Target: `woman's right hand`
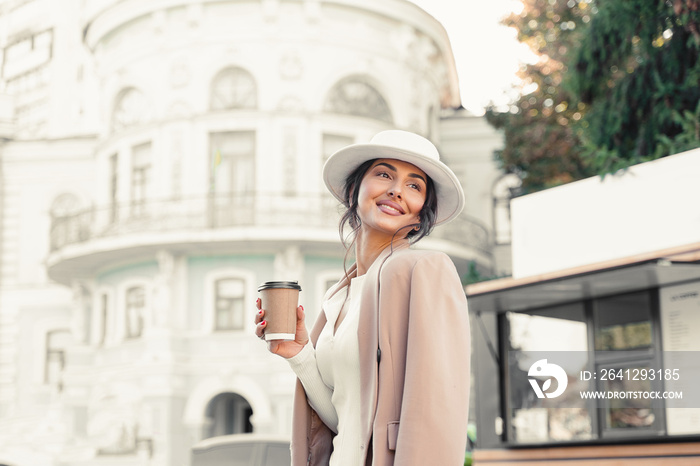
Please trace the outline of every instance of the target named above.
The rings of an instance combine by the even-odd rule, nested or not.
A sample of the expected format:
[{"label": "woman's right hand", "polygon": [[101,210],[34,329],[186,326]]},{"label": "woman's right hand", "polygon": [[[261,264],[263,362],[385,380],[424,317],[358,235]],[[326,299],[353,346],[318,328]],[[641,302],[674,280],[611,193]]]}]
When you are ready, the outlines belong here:
[{"label": "woman's right hand", "polygon": [[[305,316],[303,306],[297,306],[297,318],[295,339],[290,341],[284,340],[273,340],[267,341],[268,350],[272,353],[288,359],[297,355],[309,341],[308,333],[305,324]],[[255,325],[256,323],[255,333],[258,338],[264,339],[264,335],[267,322],[264,320],[265,312],[261,307],[261,299],[257,298],[256,305],[258,312],[255,317]]]}]

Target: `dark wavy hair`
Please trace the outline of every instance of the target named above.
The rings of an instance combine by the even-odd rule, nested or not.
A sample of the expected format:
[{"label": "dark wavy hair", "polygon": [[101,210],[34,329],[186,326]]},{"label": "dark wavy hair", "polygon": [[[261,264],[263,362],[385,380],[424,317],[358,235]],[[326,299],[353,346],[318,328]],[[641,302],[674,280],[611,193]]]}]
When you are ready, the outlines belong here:
[{"label": "dark wavy hair", "polygon": [[[346,178],[343,193],[343,199],[342,203],[346,210],[341,218],[339,226],[339,234],[344,245],[349,249],[356,238],[356,234],[362,224],[357,212],[359,192],[358,188],[365,174],[377,159],[372,159],[363,163],[358,167]],[[435,226],[438,206],[436,189],[432,180],[428,176],[426,186],[426,196],[424,204],[419,214],[419,222],[401,228],[394,233],[394,239],[402,229],[409,228],[408,234],[399,238],[406,238],[413,243],[428,235]],[[346,225],[350,225],[352,240],[349,245],[343,234]],[[417,226],[418,230],[413,229]]]}]

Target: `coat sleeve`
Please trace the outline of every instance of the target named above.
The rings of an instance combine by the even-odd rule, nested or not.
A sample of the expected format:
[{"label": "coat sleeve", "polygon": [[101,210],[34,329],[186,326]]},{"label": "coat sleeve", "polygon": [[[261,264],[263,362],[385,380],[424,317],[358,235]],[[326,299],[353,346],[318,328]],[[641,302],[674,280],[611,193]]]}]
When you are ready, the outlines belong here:
[{"label": "coat sleeve", "polygon": [[464,463],[467,435],[470,377],[470,331],[466,296],[453,263],[447,255],[441,253],[425,256],[417,261],[412,271],[408,320],[405,375],[400,420],[396,442],[395,465],[425,465],[460,466]]}]

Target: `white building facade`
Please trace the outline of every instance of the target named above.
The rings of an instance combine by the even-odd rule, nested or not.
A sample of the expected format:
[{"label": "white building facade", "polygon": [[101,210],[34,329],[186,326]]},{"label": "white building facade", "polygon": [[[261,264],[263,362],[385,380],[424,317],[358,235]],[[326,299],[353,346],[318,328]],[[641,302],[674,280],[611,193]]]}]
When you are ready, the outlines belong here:
[{"label": "white building facade", "polygon": [[257,284],[270,279],[299,280],[308,320],[316,317],[323,292],[343,274],[345,252],[338,239],[338,205],[324,190],[320,174],[325,158],[344,145],[368,140],[379,131],[396,127],[417,132],[433,140],[465,184],[467,212],[419,244],[448,252],[463,275],[472,263],[486,274],[504,267],[494,258],[492,189],[501,176],[491,160],[502,139],[482,119],[457,110],[460,101],[454,62],[446,32],[434,18],[406,0],[161,0],[0,0],[0,289],[0,464],[9,466],[76,465],[188,465],[191,445],[205,438],[230,433],[289,434],[294,377],[284,361],[269,354],[252,333]]}]

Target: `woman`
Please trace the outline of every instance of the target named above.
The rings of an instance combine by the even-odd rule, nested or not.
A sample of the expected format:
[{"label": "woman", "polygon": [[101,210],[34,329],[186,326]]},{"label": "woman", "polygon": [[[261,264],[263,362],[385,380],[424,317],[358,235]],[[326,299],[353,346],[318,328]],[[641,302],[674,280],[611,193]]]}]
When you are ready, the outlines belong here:
[{"label": "woman", "polygon": [[[287,359],[299,378],[295,394],[292,445],[292,464],[344,466],[387,465],[463,465],[466,446],[469,386],[470,340],[466,298],[454,265],[444,253],[408,249],[409,245],[428,234],[433,226],[451,220],[461,212],[465,201],[462,189],[454,173],[440,161],[437,149],[426,139],[412,133],[394,130],[378,133],[369,144],[350,145],[332,155],[324,167],[324,181],[331,192],[347,208],[339,230],[347,223],[353,228],[355,263],[341,280],[327,292],[321,312],[311,332],[307,333],[302,305],[297,310],[296,340],[268,342],[268,350]],[[256,321],[256,335],[263,338],[266,324],[259,300]]]}]

